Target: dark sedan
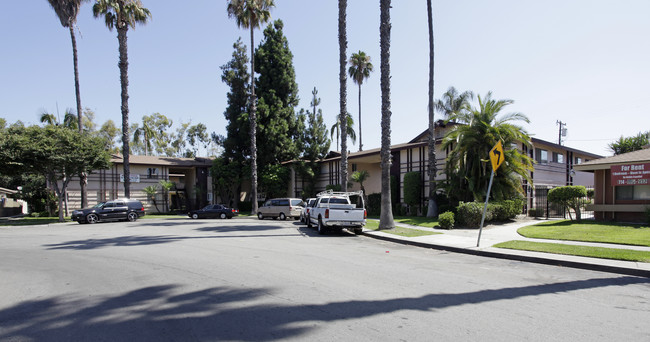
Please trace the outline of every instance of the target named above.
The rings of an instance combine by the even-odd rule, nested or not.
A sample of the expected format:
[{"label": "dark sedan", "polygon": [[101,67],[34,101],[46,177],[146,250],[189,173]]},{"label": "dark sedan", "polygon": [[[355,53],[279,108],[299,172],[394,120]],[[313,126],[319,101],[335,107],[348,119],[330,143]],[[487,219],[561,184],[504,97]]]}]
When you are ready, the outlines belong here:
[{"label": "dark sedan", "polygon": [[209,205],[201,209],[188,212],[188,216],[193,219],[206,218],[219,218],[223,219],[227,218],[230,219],[234,216],[238,214],[238,210],[236,209],[229,208],[219,204],[215,204],[213,205]]}]

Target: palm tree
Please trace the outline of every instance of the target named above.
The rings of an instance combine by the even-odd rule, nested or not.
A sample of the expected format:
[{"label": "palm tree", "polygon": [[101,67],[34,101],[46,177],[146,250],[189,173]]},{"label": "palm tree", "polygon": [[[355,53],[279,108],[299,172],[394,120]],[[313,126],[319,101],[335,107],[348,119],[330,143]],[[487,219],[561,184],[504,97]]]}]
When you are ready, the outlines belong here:
[{"label": "palm tree", "polygon": [[[64,116],[63,127],[65,128],[77,130],[78,129],[77,124],[77,116],[70,111],[71,110],[66,110]],[[39,118],[40,122],[48,125],[55,126],[59,126],[61,125],[58,118],[53,114],[48,113],[44,111]]]},{"label": "palm tree", "polygon": [[363,185],[363,181],[364,183],[370,176],[369,172],[365,170],[360,170],[362,171],[355,171],[351,176],[351,180],[355,182],[360,184],[360,189],[363,191],[365,196],[365,189]]},{"label": "palm tree", "polygon": [[391,112],[390,108],[391,104],[390,97],[390,32],[391,28],[390,15],[391,0],[380,0],[380,64],[381,74],[380,79],[382,107],[381,130],[382,132],[380,157],[381,155],[381,208],[379,229],[391,229],[395,227],[392,211],[390,181],[391,154],[390,147],[390,122]]},{"label": "palm tree", "polygon": [[437,188],[435,179],[437,172],[437,165],[435,149],[435,129],[434,106],[434,43],[433,26],[432,7],[431,0],[427,0],[428,31],[429,35],[429,68],[428,117],[429,122],[428,137],[428,168],[429,185],[428,204],[427,217],[432,218],[438,216],[438,208],[436,200],[436,194]]},{"label": "palm tree", "polygon": [[124,184],[124,196],[129,199],[130,195],[129,137],[128,82],[128,67],[127,32],[130,27],[134,29],[136,24],[145,24],[151,16],[150,11],[142,6],[141,0],[97,0],[93,7],[93,14],[96,18],[102,16],[104,17],[106,26],[111,30],[115,27],[117,31],[117,36],[119,44],[119,63],[121,91],[122,135],[123,146],[122,150],[123,156]]},{"label": "palm tree", "polygon": [[523,114],[517,113],[499,114],[505,106],[512,104],[513,100],[494,100],[490,91],[484,99],[478,96],[479,108],[467,107],[465,111],[458,111],[449,118],[462,124],[454,127],[444,138],[442,147],[452,149],[447,158],[446,173],[449,179],[448,192],[451,198],[463,201],[484,201],[491,172],[490,163],[486,160],[490,150],[497,142],[501,141],[505,149],[505,161],[495,175],[490,196],[496,200],[509,199],[522,191],[521,177],[531,183],[530,173],[533,163],[531,158],[519,152],[517,148],[513,147],[520,143],[531,146],[531,138],[523,128],[512,123],[518,121],[529,123],[529,119]]},{"label": "palm tree", "polygon": [[52,126],[58,125],[58,121],[55,115],[50,113],[44,112],[43,112],[39,118],[39,119],[41,123],[45,123],[47,125],[54,125]]},{"label": "palm tree", "polygon": [[362,137],[361,114],[361,86],[365,79],[369,78],[370,74],[373,70],[373,66],[370,60],[370,56],[366,55],[362,50],[357,53],[353,53],[349,61],[350,65],[348,71],[350,76],[354,82],[358,84],[359,90],[359,122],[359,151],[362,151]]},{"label": "palm tree", "polygon": [[134,143],[139,143],[141,138],[144,145],[145,151],[145,155],[149,155],[151,151],[151,142],[155,135],[155,133],[147,123],[143,119],[143,126],[135,129],[133,135],[133,139]]},{"label": "palm tree", "polygon": [[346,192],[348,181],[348,166],[347,143],[347,120],[346,116],[348,115],[347,108],[347,76],[345,68],[347,64],[347,35],[346,22],[347,0],[338,0],[338,27],[339,49],[339,62],[340,108],[339,117],[341,137],[341,163],[340,168],[342,189]]},{"label": "palm tree", "polygon": [[[346,127],[347,135],[349,135],[353,145],[356,141],[356,133],[354,130],[354,122],[352,117],[350,113],[347,114]],[[340,126],[340,122],[341,121],[337,120],[330,129],[330,135],[332,140],[336,132],[337,147],[339,147]]]},{"label": "palm tree", "polygon": [[466,109],[469,105],[469,100],[473,99],[474,95],[471,91],[466,91],[460,94],[458,92],[452,85],[442,96],[435,104],[435,109],[442,114],[445,118],[449,120],[453,115],[462,111]]},{"label": "palm tree", "polygon": [[156,197],[158,190],[158,186],[154,185],[149,185],[151,186],[144,187],[143,190],[147,196],[148,199],[152,200],[156,209],[159,214],[160,212],[160,211],[157,205]]},{"label": "palm tree", "polygon": [[227,6],[227,11],[230,18],[235,18],[238,27],[246,28],[250,29],[251,49],[251,56],[250,60],[251,66],[250,81],[250,128],[251,150],[251,191],[252,213],[255,214],[258,208],[257,199],[257,157],[256,134],[256,106],[255,83],[254,75],[255,71],[254,66],[254,29],[267,22],[270,18],[270,11],[275,5],[273,0],[230,0]]},{"label": "palm tree", "polygon": [[82,130],[82,111],[80,95],[78,64],[78,58],[76,40],[74,32],[74,25],[76,22],[78,13],[82,3],[89,0],[47,0],[56,13],[63,27],[69,29],[72,44],[73,54],[73,59],[75,83],[75,89],[77,109],[78,128],[81,133]]}]

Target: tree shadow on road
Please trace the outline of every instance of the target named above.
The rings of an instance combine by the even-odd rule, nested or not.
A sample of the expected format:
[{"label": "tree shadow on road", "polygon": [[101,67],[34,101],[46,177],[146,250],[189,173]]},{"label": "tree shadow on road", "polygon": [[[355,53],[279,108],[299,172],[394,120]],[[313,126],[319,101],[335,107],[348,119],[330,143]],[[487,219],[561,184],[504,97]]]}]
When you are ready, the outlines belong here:
[{"label": "tree shadow on road", "polygon": [[154,286],[139,289],[110,297],[98,297],[88,298],[60,296],[23,302],[7,308],[0,310],[0,340],[64,341],[119,340],[240,340],[244,341],[279,340],[302,337],[313,330],[324,328],[324,323],[369,317],[404,310],[427,312],[464,305],[475,305],[530,296],[562,293],[604,287],[650,283],[649,279],[633,277],[592,279],[519,287],[483,290],[464,293],[438,293],[421,296],[381,300],[359,300],[318,304],[297,304],[291,301],[263,304],[252,304],[255,299],[276,300],[272,289],[245,289],[221,287],[183,293],[184,287],[176,285]]}]

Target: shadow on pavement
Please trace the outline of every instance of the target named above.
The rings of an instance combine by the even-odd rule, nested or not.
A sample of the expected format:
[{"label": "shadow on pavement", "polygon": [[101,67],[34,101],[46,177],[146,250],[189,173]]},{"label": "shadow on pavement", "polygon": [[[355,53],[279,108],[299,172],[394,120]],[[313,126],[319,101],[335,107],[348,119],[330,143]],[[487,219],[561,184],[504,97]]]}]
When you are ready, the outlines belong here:
[{"label": "shadow on pavement", "polygon": [[61,341],[127,340],[144,341],[177,340],[238,340],[245,341],[278,340],[301,337],[312,330],[323,329],[326,322],[340,321],[361,318],[407,310],[427,312],[438,309],[532,296],[560,293],[603,287],[650,283],[648,279],[633,277],[593,279],[519,287],[484,290],[465,293],[437,293],[422,296],[381,300],[357,300],[319,304],[298,304],[291,302],[267,304],[250,304],[255,298],[272,299],[272,288],[246,289],[220,287],[183,293],[180,286],[170,285],[146,287],[110,297],[75,297],[59,296],[23,302],[0,310],[0,340]]}]

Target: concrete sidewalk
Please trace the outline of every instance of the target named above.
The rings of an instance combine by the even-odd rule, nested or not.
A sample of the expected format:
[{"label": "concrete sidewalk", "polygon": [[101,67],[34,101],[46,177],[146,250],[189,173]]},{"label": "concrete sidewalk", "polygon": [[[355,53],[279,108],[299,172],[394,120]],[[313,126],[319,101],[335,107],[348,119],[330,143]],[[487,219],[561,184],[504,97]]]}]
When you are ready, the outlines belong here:
[{"label": "concrete sidewalk", "polygon": [[483,228],[479,248],[477,245],[479,229],[454,229],[450,230],[436,229],[409,225],[395,222],[397,226],[428,231],[434,231],[441,234],[413,237],[404,237],[380,231],[364,229],[363,234],[367,236],[383,240],[422,247],[474,255],[568,267],[637,276],[650,277],[650,263],[645,263],[615,260],[574,256],[537,252],[514,250],[491,247],[496,244],[507,241],[516,240],[558,243],[611,248],[641,250],[650,252],[650,247],[568,241],[536,239],[527,238],[516,233],[519,228],[545,221],[531,218],[518,219],[511,223],[490,225]]}]

